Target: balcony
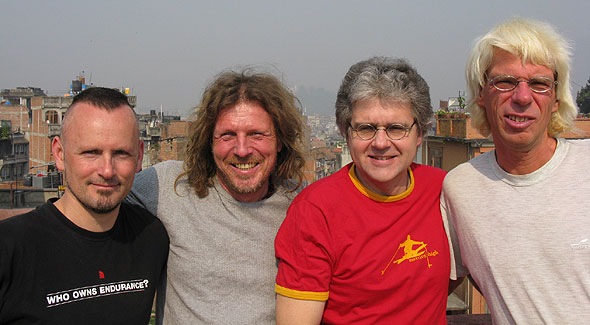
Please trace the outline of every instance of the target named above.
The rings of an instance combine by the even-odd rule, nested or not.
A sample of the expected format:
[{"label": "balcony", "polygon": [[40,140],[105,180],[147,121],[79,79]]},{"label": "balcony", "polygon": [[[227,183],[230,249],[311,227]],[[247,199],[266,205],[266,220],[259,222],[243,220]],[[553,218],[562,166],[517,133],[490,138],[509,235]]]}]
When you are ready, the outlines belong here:
[{"label": "balcony", "polygon": [[448,114],[437,115],[436,136],[442,137],[468,139],[482,139],[486,138],[479,131],[472,127],[469,114],[464,113]]}]

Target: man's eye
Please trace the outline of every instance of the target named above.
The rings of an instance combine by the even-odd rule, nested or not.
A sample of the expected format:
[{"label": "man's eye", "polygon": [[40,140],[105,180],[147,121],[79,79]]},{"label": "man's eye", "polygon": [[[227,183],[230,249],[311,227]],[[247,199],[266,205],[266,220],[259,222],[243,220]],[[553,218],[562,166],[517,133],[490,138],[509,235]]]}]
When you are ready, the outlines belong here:
[{"label": "man's eye", "polygon": [[393,124],[388,127],[389,132],[390,131],[405,131],[406,127],[400,124]]},{"label": "man's eye", "polygon": [[531,88],[536,89],[544,90],[545,89],[551,88],[551,83],[549,80],[541,79],[532,79],[529,83]]},{"label": "man's eye", "polygon": [[357,131],[360,132],[373,132],[375,129],[376,128],[371,125],[365,124],[358,126]]},{"label": "man's eye", "polygon": [[495,80],[496,87],[497,86],[503,88],[510,88],[516,85],[517,80],[510,78],[507,78],[503,79],[499,79]]},{"label": "man's eye", "polygon": [[234,139],[235,135],[231,133],[224,133],[218,136],[218,138],[222,140],[227,141]]}]

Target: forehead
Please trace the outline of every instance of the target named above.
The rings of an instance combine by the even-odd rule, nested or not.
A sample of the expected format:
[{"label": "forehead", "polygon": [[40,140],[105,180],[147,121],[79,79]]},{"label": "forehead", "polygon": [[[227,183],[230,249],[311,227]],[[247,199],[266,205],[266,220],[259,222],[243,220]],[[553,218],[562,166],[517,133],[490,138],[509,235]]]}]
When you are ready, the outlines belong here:
[{"label": "forehead", "polygon": [[135,116],[132,111],[128,106],[123,106],[110,110],[93,106],[92,104],[84,103],[78,103],[67,112],[68,116],[64,122],[62,133],[62,138],[65,138],[66,146],[83,147],[91,146],[98,147],[102,146],[125,147],[131,147],[138,146],[138,135],[137,122]]},{"label": "forehead", "polygon": [[272,118],[270,115],[259,103],[251,101],[246,101],[235,104],[222,109],[219,113],[216,121],[215,130],[228,129],[237,130],[253,128],[274,130],[274,126]]},{"label": "forehead", "polygon": [[499,48],[494,48],[492,60],[488,68],[488,72],[492,73],[511,74],[517,76],[520,74],[533,75],[544,75],[549,77],[553,74],[553,69],[546,65],[534,63],[530,61],[526,61],[520,56]]},{"label": "forehead", "polygon": [[352,120],[355,122],[364,123],[376,123],[380,122],[385,123],[392,123],[407,122],[413,120],[413,114],[410,103],[394,101],[385,101],[377,99],[361,100],[354,104],[352,112]]}]

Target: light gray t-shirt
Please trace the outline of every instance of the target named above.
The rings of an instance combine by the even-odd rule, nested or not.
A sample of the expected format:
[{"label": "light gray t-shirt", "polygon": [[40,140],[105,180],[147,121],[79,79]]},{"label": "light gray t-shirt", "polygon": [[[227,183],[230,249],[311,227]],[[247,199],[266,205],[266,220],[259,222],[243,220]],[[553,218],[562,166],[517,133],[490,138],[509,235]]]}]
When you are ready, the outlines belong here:
[{"label": "light gray t-shirt", "polygon": [[182,161],[167,161],[146,169],[137,175],[128,201],[138,202],[159,218],[167,229],[170,239],[164,319],[165,324],[267,324],[275,322],[275,304],[274,283],[277,269],[274,254],[274,238],[286,214],[287,209],[295,193],[288,193],[281,187],[269,198],[254,203],[244,203],[237,201],[226,192],[217,181],[207,197],[199,198],[184,177],[179,181],[175,191],[174,182],[182,170]]},{"label": "light gray t-shirt", "polygon": [[590,322],[590,198],[590,140],[577,141],[558,139],[558,144],[552,159],[535,172],[525,175],[511,175],[502,170],[496,161],[494,151],[483,154],[451,171],[444,180],[441,201],[441,212],[448,217],[455,254],[457,275],[461,276],[470,273],[482,291],[492,313],[494,324],[585,324]]}]

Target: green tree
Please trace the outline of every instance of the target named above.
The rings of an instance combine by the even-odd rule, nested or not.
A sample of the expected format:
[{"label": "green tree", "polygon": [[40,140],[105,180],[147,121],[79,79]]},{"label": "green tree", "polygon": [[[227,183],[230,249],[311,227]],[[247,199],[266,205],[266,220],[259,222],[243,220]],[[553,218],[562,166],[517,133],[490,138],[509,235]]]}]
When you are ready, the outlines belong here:
[{"label": "green tree", "polygon": [[9,137],[10,133],[10,127],[4,126],[2,127],[0,127],[0,138],[3,139],[7,139]]},{"label": "green tree", "polygon": [[576,102],[580,110],[580,114],[581,113],[587,114],[590,113],[590,79],[589,79],[585,87],[582,88],[577,94]]}]

